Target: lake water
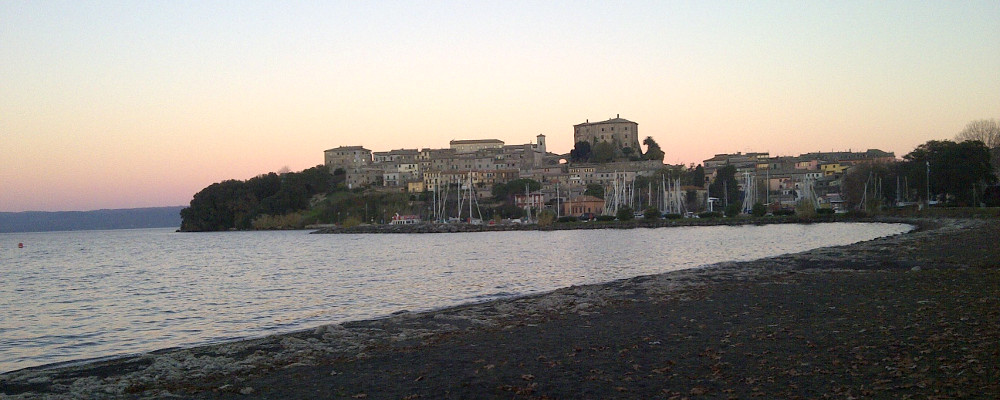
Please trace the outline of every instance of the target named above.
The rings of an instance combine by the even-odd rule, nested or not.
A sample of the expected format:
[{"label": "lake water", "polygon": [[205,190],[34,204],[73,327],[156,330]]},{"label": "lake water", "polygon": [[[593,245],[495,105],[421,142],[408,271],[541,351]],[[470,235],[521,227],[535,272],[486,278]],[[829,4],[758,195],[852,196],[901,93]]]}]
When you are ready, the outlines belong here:
[{"label": "lake water", "polygon": [[330,323],[379,317],[401,310],[427,310],[509,296],[542,292],[572,285],[604,282],[733,260],[748,260],[827,246],[846,244],[909,231],[908,224],[821,224],[534,232],[530,231],[445,234],[355,235],[310,235],[304,231],[262,232],[176,233],[167,229],[0,234],[0,373],[45,364],[140,353],[167,347],[186,346],[293,331]]}]

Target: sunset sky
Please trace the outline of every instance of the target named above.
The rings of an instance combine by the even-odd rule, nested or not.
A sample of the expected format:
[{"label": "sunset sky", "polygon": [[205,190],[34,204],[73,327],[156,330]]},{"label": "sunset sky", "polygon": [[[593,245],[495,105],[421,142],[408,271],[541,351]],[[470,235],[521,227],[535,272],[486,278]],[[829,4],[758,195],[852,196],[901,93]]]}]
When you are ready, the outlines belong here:
[{"label": "sunset sky", "polygon": [[664,148],[667,163],[695,163],[722,152],[768,151],[775,156],[816,151],[882,149],[901,156],[930,139],[952,139],[969,121],[1000,117],[1000,1],[833,1],[724,1],[675,2],[485,1],[214,2],[210,1],[0,1],[0,211],[44,211],[186,205],[201,188],[225,179],[245,179],[285,167],[296,171],[323,163],[323,150],[344,145],[361,145],[375,151],[403,148],[445,148],[451,139],[500,139],[510,144],[528,143],[538,134],[546,134],[550,152],[569,152],[574,124],[620,116],[638,123],[640,139],[650,135]]}]

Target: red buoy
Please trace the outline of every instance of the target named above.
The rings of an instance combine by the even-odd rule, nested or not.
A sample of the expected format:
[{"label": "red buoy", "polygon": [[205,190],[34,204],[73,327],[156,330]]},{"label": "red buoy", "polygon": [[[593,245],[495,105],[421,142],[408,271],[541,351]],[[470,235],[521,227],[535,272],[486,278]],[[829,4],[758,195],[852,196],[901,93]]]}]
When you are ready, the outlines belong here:
[{"label": "red buoy", "polygon": [[18,248],[22,248],[24,247],[23,243],[18,243]]}]

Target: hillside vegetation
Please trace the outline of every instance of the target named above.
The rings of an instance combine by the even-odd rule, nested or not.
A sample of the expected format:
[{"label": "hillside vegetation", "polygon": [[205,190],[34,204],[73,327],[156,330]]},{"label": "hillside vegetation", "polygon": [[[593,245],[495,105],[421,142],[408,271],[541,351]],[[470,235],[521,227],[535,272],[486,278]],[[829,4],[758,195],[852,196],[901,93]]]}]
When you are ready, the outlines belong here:
[{"label": "hillside vegetation", "polygon": [[331,174],[325,166],[319,165],[299,172],[263,174],[248,180],[228,180],[210,185],[196,194],[188,207],[181,211],[181,230],[186,231],[209,231],[267,229],[300,229],[311,224],[355,224],[363,222],[386,222],[395,214],[409,214],[415,211],[409,195],[399,192],[377,192],[366,189],[349,190],[344,183],[345,174]]}]

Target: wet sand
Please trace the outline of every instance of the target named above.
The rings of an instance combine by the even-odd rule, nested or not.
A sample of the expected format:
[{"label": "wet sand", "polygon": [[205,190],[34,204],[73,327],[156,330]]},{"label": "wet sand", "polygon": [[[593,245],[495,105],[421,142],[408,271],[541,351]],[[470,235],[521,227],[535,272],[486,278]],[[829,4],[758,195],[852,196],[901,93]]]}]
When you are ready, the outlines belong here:
[{"label": "wet sand", "polygon": [[22,370],[0,376],[0,397],[15,398],[495,398],[1000,398],[1000,219],[963,219],[959,220],[913,220],[920,230],[888,238],[741,263],[734,262],[601,284],[566,288],[542,295],[470,305],[424,313],[402,313],[383,319],[325,326],[296,333],[188,349],[167,350],[141,356],[49,370]]}]

